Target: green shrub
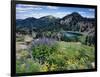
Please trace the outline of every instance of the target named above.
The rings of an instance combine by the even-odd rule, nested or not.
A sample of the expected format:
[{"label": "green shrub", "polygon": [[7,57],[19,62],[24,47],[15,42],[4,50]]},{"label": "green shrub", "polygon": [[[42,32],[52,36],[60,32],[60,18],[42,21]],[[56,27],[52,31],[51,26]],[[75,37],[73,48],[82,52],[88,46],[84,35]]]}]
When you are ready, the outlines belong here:
[{"label": "green shrub", "polygon": [[47,60],[48,56],[49,56],[53,53],[57,51],[57,45],[55,44],[51,46],[45,45],[40,45],[33,47],[32,54],[34,59],[40,61],[38,62],[42,64]]},{"label": "green shrub", "polygon": [[34,60],[28,59],[27,58],[26,62],[23,63],[19,61],[16,62],[16,72],[18,73],[22,73],[35,72],[39,72],[40,70],[41,65],[37,62],[32,61]]}]

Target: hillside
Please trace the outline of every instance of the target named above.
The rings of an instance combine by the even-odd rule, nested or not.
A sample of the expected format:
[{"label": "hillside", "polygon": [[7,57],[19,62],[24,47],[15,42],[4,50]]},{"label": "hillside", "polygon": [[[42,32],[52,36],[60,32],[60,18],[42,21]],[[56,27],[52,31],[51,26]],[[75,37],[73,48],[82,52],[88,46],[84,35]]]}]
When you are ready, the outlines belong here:
[{"label": "hillside", "polygon": [[23,19],[17,19],[16,22],[16,32],[18,32],[31,33],[31,31],[34,31],[38,33],[49,31],[53,32],[68,31],[80,32],[86,34],[84,35],[88,36],[87,38],[88,42],[89,40],[93,42],[94,42],[95,38],[95,25],[96,21],[95,23],[95,18],[86,18],[82,17],[79,13],[75,12],[74,12],[70,14],[65,16],[62,18],[58,18],[51,15],[45,16],[37,19],[33,17],[31,17],[21,20]]}]

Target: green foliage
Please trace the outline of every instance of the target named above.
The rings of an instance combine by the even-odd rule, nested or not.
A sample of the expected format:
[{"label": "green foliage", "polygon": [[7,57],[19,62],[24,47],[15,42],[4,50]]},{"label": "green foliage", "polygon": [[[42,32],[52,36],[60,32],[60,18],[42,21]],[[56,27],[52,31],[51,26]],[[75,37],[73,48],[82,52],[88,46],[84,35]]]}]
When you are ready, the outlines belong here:
[{"label": "green foliage", "polygon": [[30,58],[30,55],[28,51],[26,50],[19,50],[21,51],[17,52],[18,56],[17,54],[18,59],[22,60],[23,61],[27,59],[28,58]]},{"label": "green foliage", "polygon": [[28,59],[27,64],[28,62],[27,66],[28,64],[28,70],[26,71],[31,72],[39,72],[40,71],[40,67],[41,65],[37,62],[31,61],[33,60]]},{"label": "green foliage", "polygon": [[35,72],[39,72],[40,70],[40,66],[41,66],[38,62],[34,62],[34,61],[30,59],[26,59],[26,62],[22,63],[22,62],[17,60],[16,63],[16,72],[18,73],[22,73]]},{"label": "green foliage", "polygon": [[[48,62],[47,60],[49,69],[47,70],[52,71],[58,71],[61,70],[59,71],[65,70],[69,70],[84,69],[89,69],[93,68],[91,65],[92,61],[93,63],[95,59],[94,58],[94,47],[87,46],[85,45],[80,44],[82,43],[78,43],[64,42],[60,42],[62,43],[58,43],[60,44],[59,51],[59,52],[53,54],[48,57]],[[54,65],[56,66],[54,67],[52,68],[54,69],[51,69],[53,64]]]},{"label": "green foliage", "polygon": [[48,56],[50,56],[52,53],[57,52],[57,45],[55,44],[51,46],[45,45],[41,45],[43,44],[39,45],[34,47],[33,46],[32,53],[34,60],[38,60],[40,64],[41,62],[42,64],[47,60]]},{"label": "green foliage", "polygon": [[95,45],[95,35],[88,35],[86,38],[86,44],[90,46],[93,45]]},{"label": "green foliage", "polygon": [[28,51],[23,50],[23,52],[20,52],[21,58],[22,59],[17,60],[16,63],[16,69],[17,73],[34,72],[41,72],[56,71],[71,70],[86,69],[91,69],[93,68],[91,64],[91,63],[95,61],[95,53],[94,46],[88,46],[83,44],[79,42],[68,42],[60,41],[62,42],[58,42],[51,46],[45,45],[43,45],[41,44],[32,48],[32,52],[33,60],[27,56],[29,55]]},{"label": "green foliage", "polygon": [[80,37],[79,40],[82,44],[86,44],[86,36],[84,35]]}]

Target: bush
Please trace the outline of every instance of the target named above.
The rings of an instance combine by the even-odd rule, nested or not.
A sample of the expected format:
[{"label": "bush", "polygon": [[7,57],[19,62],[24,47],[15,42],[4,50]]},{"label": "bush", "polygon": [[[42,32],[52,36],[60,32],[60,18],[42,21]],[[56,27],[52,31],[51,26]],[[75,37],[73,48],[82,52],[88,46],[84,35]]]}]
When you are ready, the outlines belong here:
[{"label": "bush", "polygon": [[34,60],[28,59],[27,58],[26,62],[23,63],[23,62],[17,60],[16,63],[16,72],[18,73],[22,73],[35,72],[39,72],[40,70],[41,65],[37,62],[32,61]]},{"label": "bush", "polygon": [[47,60],[48,56],[49,56],[53,53],[57,51],[57,45],[55,41],[50,39],[41,39],[39,40],[34,42],[33,48],[32,49],[32,53],[34,60],[38,61],[41,65],[42,64]]}]

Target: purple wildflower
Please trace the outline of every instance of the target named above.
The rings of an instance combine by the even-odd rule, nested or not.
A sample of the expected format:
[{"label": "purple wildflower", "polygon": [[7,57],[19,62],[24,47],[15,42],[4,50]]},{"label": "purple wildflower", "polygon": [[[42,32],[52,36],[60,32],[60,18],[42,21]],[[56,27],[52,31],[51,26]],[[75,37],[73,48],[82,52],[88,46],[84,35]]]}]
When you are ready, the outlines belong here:
[{"label": "purple wildflower", "polygon": [[44,45],[51,46],[55,44],[56,40],[49,38],[39,38],[37,39],[36,39],[32,42],[33,46]]}]

